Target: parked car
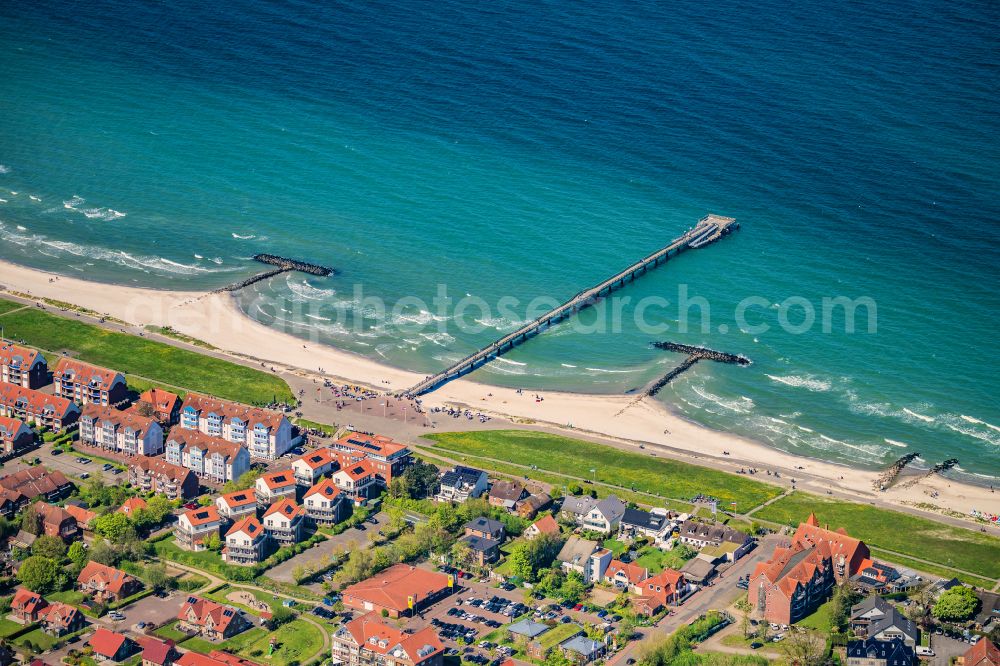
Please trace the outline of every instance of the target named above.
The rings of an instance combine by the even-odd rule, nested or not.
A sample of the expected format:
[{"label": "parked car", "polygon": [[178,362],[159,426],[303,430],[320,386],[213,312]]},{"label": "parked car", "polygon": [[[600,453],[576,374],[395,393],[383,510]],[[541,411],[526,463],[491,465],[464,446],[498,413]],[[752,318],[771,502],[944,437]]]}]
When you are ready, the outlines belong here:
[{"label": "parked car", "polygon": [[90,473],[84,472],[80,474],[80,478],[85,480],[86,479],[87,479],[91,476],[88,474]]}]

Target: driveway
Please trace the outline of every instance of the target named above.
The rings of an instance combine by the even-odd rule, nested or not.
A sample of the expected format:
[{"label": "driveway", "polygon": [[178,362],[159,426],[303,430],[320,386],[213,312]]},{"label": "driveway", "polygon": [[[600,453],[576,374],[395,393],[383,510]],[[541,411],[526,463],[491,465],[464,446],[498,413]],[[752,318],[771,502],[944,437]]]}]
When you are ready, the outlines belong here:
[{"label": "driveway", "polygon": [[931,634],[930,647],[935,652],[935,656],[929,662],[934,666],[948,666],[953,658],[961,655],[971,647],[968,643],[945,636],[941,635]]},{"label": "driveway", "polygon": [[330,537],[325,541],[268,570],[267,575],[272,579],[283,582],[294,583],[293,571],[297,566],[304,565],[310,562],[317,562],[326,556],[331,555],[338,547],[343,551],[349,550],[352,543],[357,547],[364,547],[369,543],[370,535],[375,534],[387,524],[388,518],[387,513],[381,512],[373,516],[375,523],[365,522],[363,531],[351,527],[338,535]]},{"label": "driveway", "polygon": [[[123,473],[116,476],[109,472],[102,472],[103,463],[96,461],[86,464],[79,463],[76,459],[80,455],[75,453],[61,453],[57,455],[52,454],[51,444],[45,443],[24,457],[30,459],[39,458],[44,466],[51,470],[59,470],[69,477],[79,478],[82,473],[88,473],[91,478],[101,478],[105,483],[112,484],[120,483],[127,479],[127,474]],[[18,458],[14,458],[3,465],[3,474],[9,474],[28,467],[20,462]]]}]

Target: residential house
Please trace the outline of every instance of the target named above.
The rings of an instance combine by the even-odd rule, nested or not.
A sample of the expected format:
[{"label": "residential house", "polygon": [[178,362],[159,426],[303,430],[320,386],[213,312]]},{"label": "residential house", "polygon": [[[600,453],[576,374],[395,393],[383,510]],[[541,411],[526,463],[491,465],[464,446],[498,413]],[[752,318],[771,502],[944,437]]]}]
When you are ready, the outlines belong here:
[{"label": "residential house", "polygon": [[339,490],[331,479],[323,479],[305,492],[303,496],[303,505],[307,517],[312,520],[315,524],[328,525],[339,523],[349,517],[351,510],[351,503],[347,496]]},{"label": "residential house", "polygon": [[688,582],[700,585],[705,585],[717,573],[716,558],[708,557],[703,552],[699,554],[685,563],[680,570]]},{"label": "residential house", "polygon": [[[390,438],[383,436],[351,432],[337,440],[331,445],[331,451],[344,453],[352,457],[362,457],[370,463],[371,470],[375,474],[376,482],[385,487],[389,485],[393,478],[403,473],[413,462],[412,453],[406,445],[394,441]],[[340,466],[345,466],[343,461]]]},{"label": "residential house", "polygon": [[255,495],[259,507],[266,507],[281,499],[288,498],[294,500],[296,495],[296,481],[290,469],[266,473],[255,481]]},{"label": "residential house", "polygon": [[80,630],[87,624],[86,619],[82,612],[76,608],[68,604],[60,602],[55,602],[47,607],[43,612],[40,621],[43,632],[51,636],[60,637]]},{"label": "residential house", "polygon": [[88,643],[91,647],[94,655],[100,659],[116,662],[121,662],[139,650],[137,644],[125,635],[113,632],[100,626],[89,638]]},{"label": "residential house", "polygon": [[309,452],[294,460],[291,464],[293,474],[296,484],[308,488],[315,484],[317,480],[329,474],[337,465],[337,461],[327,448],[322,448]]},{"label": "residential house", "polygon": [[15,418],[40,427],[43,426],[55,431],[59,431],[75,423],[80,415],[80,408],[70,400],[17,385],[0,383],[0,415]]},{"label": "residential house", "polygon": [[225,545],[222,552],[222,559],[227,563],[239,565],[253,565],[262,561],[267,557],[269,549],[269,536],[256,517],[251,514],[240,519],[225,533]]},{"label": "residential house", "polygon": [[502,542],[506,535],[504,524],[499,521],[485,517],[480,517],[467,522],[464,527],[465,535],[470,536],[477,536],[481,538],[490,539]]},{"label": "residential house", "polygon": [[632,591],[639,596],[631,604],[637,613],[652,616],[671,604],[675,605],[679,603],[688,589],[686,580],[681,572],[668,568],[656,575],[642,580],[639,585],[633,586]]},{"label": "residential house", "polygon": [[549,625],[537,622],[529,618],[511,624],[506,627],[507,637],[512,642],[516,642],[520,640],[533,641],[551,629]]},{"label": "residential house", "polygon": [[902,640],[896,639],[889,641],[883,641],[873,638],[848,641],[846,654],[848,666],[913,666],[916,658],[914,648],[905,644]]},{"label": "residential house", "polygon": [[145,509],[149,506],[144,499],[138,496],[134,496],[125,500],[121,506],[117,509],[117,513],[121,513],[129,517],[134,519],[139,510]]},{"label": "residential house", "polygon": [[93,403],[106,406],[114,406],[126,400],[128,391],[124,375],[120,372],[104,368],[66,357],[61,357],[57,363],[53,376],[55,395],[82,405]]},{"label": "residential house", "polygon": [[620,538],[631,539],[646,537],[652,539],[654,543],[661,543],[666,536],[671,524],[667,515],[659,513],[653,513],[638,509],[626,508],[622,516],[619,527]]},{"label": "residential house", "polygon": [[142,650],[141,659],[141,666],[171,666],[180,654],[175,647],[173,640],[162,640],[149,636],[140,636],[136,640]]},{"label": "residential house", "polygon": [[28,511],[34,511],[40,522],[44,534],[48,536],[57,536],[68,542],[75,540],[80,536],[80,529],[76,520],[71,514],[61,507],[43,502],[36,502]]},{"label": "residential house", "polygon": [[501,542],[493,539],[483,537],[473,534],[468,534],[461,538],[460,542],[466,546],[475,562],[480,566],[484,566],[497,561],[500,559],[500,548]]},{"label": "residential house", "polygon": [[171,430],[166,442],[166,459],[169,463],[187,468],[203,479],[217,483],[233,482],[250,469],[250,454],[243,444],[215,436],[208,435],[198,430],[187,430],[182,427],[176,427]]},{"label": "residential house", "polygon": [[650,577],[648,568],[640,566],[634,563],[626,563],[616,559],[612,559],[605,573],[604,581],[609,583],[621,589],[629,590],[640,585],[645,580]]},{"label": "residential house", "polygon": [[292,545],[302,540],[305,518],[305,511],[291,499],[285,498],[274,503],[264,512],[262,520],[267,534],[280,546]]},{"label": "residential house", "polygon": [[1000,649],[988,639],[983,636],[977,643],[972,646],[956,659],[956,666],[1000,666]]},{"label": "residential house", "polygon": [[359,463],[339,469],[333,474],[332,479],[337,487],[353,498],[355,504],[364,504],[372,495],[378,491],[379,485],[376,480],[376,476],[368,459]]},{"label": "residential house", "polygon": [[0,456],[7,456],[20,454],[32,445],[35,439],[35,433],[29,426],[19,419],[4,416],[0,416]]},{"label": "residential house", "polygon": [[477,469],[459,465],[452,470],[446,472],[441,476],[439,492],[435,498],[439,501],[464,502],[471,498],[477,498],[487,491],[489,486],[487,473]]},{"label": "residential house", "polygon": [[860,571],[850,581],[857,587],[869,593],[878,594],[895,592],[902,581],[900,573],[893,566],[867,559],[861,566]]},{"label": "residential house", "polygon": [[889,616],[894,609],[891,603],[882,597],[875,595],[866,598],[861,602],[851,607],[850,616],[850,628],[857,637],[864,638],[868,636],[868,627],[874,623],[878,622]]},{"label": "residential house", "polygon": [[604,579],[606,571],[612,559],[611,551],[600,546],[597,542],[580,538],[576,536],[571,536],[560,551],[557,558],[562,568],[567,572],[574,571],[580,574],[586,583],[591,584],[596,583]]},{"label": "residential house", "polygon": [[819,528],[814,515],[810,515],[809,521],[800,525],[790,543],[777,546],[770,561],[758,563],[750,577],[748,593],[749,601],[764,618],[773,623],[790,624],[806,616],[827,598],[835,582],[847,580],[856,573],[862,562],[869,557],[868,547],[862,542],[841,531],[836,532]]},{"label": "residential house", "polygon": [[976,588],[975,593],[980,601],[980,609],[973,620],[980,631],[989,632],[993,629],[994,625],[1000,625],[1000,594]]},{"label": "residential house", "polygon": [[198,495],[200,486],[197,475],[188,468],[163,459],[143,456],[138,456],[129,461],[129,480],[132,485],[144,492],[152,492],[161,494],[172,500],[179,499],[189,499]]},{"label": "residential house", "polygon": [[560,511],[560,515],[565,521],[576,524],[581,523],[584,519],[596,505],[598,500],[588,495],[582,495],[578,496],[566,496],[563,501]]},{"label": "residential house", "polygon": [[525,519],[532,519],[541,511],[549,507],[552,503],[552,499],[547,493],[537,493],[531,495],[517,503],[516,508],[517,515]]},{"label": "residential house", "polygon": [[77,500],[67,500],[64,509],[68,513],[76,520],[79,528],[85,531],[91,531],[93,522],[98,516],[97,512],[92,511],[81,502]]},{"label": "residential house", "polygon": [[20,623],[25,625],[34,623],[38,621],[48,604],[40,595],[22,587],[17,589],[11,600],[11,617]]},{"label": "residential house", "polygon": [[604,643],[592,639],[582,635],[578,635],[559,644],[559,648],[565,657],[573,663],[578,665],[587,664],[602,658],[605,654],[607,649]]},{"label": "residential house", "polygon": [[144,412],[152,416],[161,426],[168,427],[179,423],[182,402],[178,395],[159,388],[151,388],[140,395],[137,401],[130,409],[140,412]]},{"label": "residential house", "polygon": [[920,643],[920,631],[916,624],[893,607],[886,617],[871,623],[868,628],[868,637],[883,641],[898,639],[902,640],[907,646],[914,648]]},{"label": "residential house", "polygon": [[562,516],[585,529],[605,533],[610,533],[616,530],[626,509],[626,505],[613,495],[606,498],[599,500],[587,496],[567,497],[564,501],[561,512]]},{"label": "residential house", "polygon": [[61,471],[51,471],[43,466],[34,466],[0,477],[0,489],[10,492],[18,511],[25,506],[28,502],[38,497],[50,502],[59,500],[70,494],[74,487]]},{"label": "residential house", "polygon": [[405,564],[397,564],[365,580],[350,586],[342,590],[342,599],[345,606],[353,609],[379,613],[384,610],[390,617],[396,618],[414,613],[448,595],[452,591],[453,580],[447,575]]},{"label": "residential house", "polygon": [[434,629],[428,627],[413,633],[405,632],[383,623],[376,613],[369,613],[341,625],[332,636],[332,654],[334,663],[349,664],[353,666],[442,666],[444,647]]},{"label": "residential house", "polygon": [[258,507],[255,489],[238,490],[222,495],[216,498],[216,505],[220,516],[231,521],[236,521],[248,515],[255,515]]},{"label": "residential house", "polygon": [[529,494],[523,484],[517,481],[510,481],[503,480],[494,482],[489,492],[489,505],[502,508],[514,513],[517,503],[528,497]]},{"label": "residential house", "polygon": [[556,520],[551,515],[547,515],[533,522],[524,532],[524,537],[529,540],[535,538],[541,534],[545,534],[557,537],[561,535],[561,530]]},{"label": "residential house", "polygon": [[249,628],[251,624],[237,608],[194,596],[189,596],[182,605],[177,615],[179,629],[186,631],[195,631],[207,640],[221,640],[230,638]]},{"label": "residential house", "polygon": [[152,456],[164,453],[163,432],[159,424],[154,420],[130,411],[123,411],[96,403],[88,403],[84,407],[79,418],[79,432],[82,443],[130,456]]},{"label": "residential house", "polygon": [[[708,523],[689,519],[681,524],[678,537],[679,541],[696,549],[713,548],[723,547],[726,552],[726,557],[732,561],[736,561],[753,548],[753,539],[748,535],[725,525]],[[728,547],[727,544],[732,544],[736,547]]]},{"label": "residential house", "polygon": [[196,430],[213,437],[219,437],[244,446],[252,458],[271,460],[277,459],[292,448],[292,427],[287,418],[281,413],[250,406],[227,402],[194,393],[188,393],[181,410],[180,426],[185,429]]},{"label": "residential house", "polygon": [[78,588],[99,603],[114,603],[138,593],[142,588],[142,583],[134,577],[116,568],[91,560],[81,571],[77,578]]},{"label": "residential house", "polygon": [[47,363],[43,356],[36,350],[11,343],[5,340],[0,340],[0,382],[14,384],[30,389],[36,389],[48,383],[48,372]]},{"label": "residential house", "polygon": [[188,550],[199,551],[204,550],[204,540],[213,535],[218,536],[221,525],[221,518],[215,506],[211,505],[206,507],[200,507],[186,511],[178,519],[175,534],[175,541],[178,547]]}]

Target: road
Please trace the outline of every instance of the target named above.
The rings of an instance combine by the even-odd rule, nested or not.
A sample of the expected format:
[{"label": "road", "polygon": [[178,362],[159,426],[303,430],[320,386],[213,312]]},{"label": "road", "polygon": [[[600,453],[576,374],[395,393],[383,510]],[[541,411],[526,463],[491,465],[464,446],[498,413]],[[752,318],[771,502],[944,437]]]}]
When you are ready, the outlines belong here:
[{"label": "road", "polygon": [[335,550],[348,551],[353,548],[364,547],[369,543],[371,534],[376,535],[388,522],[388,515],[384,512],[380,512],[374,516],[375,523],[365,522],[363,531],[355,528],[349,528],[340,534],[333,536],[328,536],[326,540],[307,550],[279,564],[268,571],[269,577],[280,582],[294,583],[293,570],[298,566],[317,561],[324,557],[332,554]]}]

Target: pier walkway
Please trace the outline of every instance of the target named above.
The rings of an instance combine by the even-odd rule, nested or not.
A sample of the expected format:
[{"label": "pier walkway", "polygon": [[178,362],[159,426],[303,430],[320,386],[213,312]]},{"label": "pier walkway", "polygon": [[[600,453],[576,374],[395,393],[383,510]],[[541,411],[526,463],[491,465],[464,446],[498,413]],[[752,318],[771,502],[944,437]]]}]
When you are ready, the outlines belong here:
[{"label": "pier walkway", "polygon": [[673,240],[670,244],[636,262],[613,276],[590,288],[580,292],[565,302],[539,317],[434,375],[429,376],[406,391],[406,395],[415,397],[434,390],[442,384],[471,372],[477,368],[503,354],[562,320],[592,305],[600,299],[621,288],[628,283],[688,248],[697,249],[709,244],[739,228],[734,218],[709,214],[700,220],[698,224]]}]

